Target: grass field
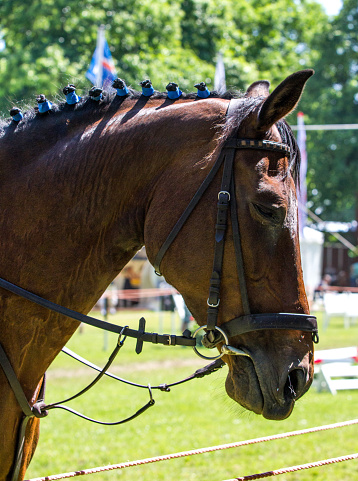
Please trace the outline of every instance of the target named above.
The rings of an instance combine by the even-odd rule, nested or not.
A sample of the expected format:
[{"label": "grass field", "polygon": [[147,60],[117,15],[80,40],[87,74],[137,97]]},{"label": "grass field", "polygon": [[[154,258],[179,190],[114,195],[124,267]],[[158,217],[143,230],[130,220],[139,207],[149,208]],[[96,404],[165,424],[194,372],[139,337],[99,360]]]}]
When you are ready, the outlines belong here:
[{"label": "grass field", "polygon": [[[124,425],[110,427],[94,425],[61,410],[52,411],[47,418],[41,421],[41,436],[39,445],[27,475],[27,479],[111,464],[233,442],[358,418],[358,391],[343,391],[334,396],[325,392],[319,393],[314,387],[298,402],[292,415],[286,420],[278,422],[269,421],[246,411],[228,398],[224,388],[226,367],[204,379],[195,380],[173,388],[170,393],[154,391],[155,405],[140,417]],[[154,481],[160,480],[173,481],[221,481],[241,476],[358,452],[357,425],[340,429],[206,454],[92,475],[80,479],[98,481],[131,480]],[[170,383],[189,375],[205,363],[192,353],[190,348],[145,345],[141,356],[134,353],[134,340],[128,339],[110,371],[136,382],[153,385],[165,382]],[[79,399],[72,402],[71,407],[97,419],[115,421],[129,416],[148,401],[148,391],[127,386],[109,379],[103,379],[99,385]],[[93,376],[91,372],[62,353],[48,371],[47,403],[65,398],[87,384]],[[279,481],[321,481],[325,480],[352,481],[358,479],[358,460],[279,476]],[[67,346],[96,364],[104,365],[111,350],[103,351],[104,335],[101,331],[86,326],[81,334],[77,332]],[[342,318],[333,318],[327,331],[320,333],[320,349],[358,345],[358,324],[344,330]],[[144,315],[148,321],[147,331],[158,331],[158,313],[121,311],[109,321],[135,327],[140,316]],[[170,332],[171,318],[167,312],[164,325],[166,332]],[[109,333],[108,344],[114,347],[117,337]]]}]

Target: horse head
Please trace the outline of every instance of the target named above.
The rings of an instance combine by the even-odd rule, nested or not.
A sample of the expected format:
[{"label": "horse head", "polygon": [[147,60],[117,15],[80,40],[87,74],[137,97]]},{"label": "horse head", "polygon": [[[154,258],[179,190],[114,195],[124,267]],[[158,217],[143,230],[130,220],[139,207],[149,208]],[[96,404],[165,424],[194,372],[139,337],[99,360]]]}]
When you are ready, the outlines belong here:
[{"label": "horse head", "polygon": [[[234,179],[244,275],[238,278],[235,254],[233,229],[229,226],[224,250],[220,286],[220,296],[215,301],[218,312],[218,327],[234,319],[238,324],[245,314],[261,314],[262,323],[272,313],[308,314],[308,305],[304,288],[300,257],[297,214],[297,201],[295,181],[297,174],[299,155],[292,136],[283,118],[294,109],[298,102],[307,79],[312,75],[313,71],[307,70],[291,75],[270,94],[267,81],[256,82],[249,87],[244,98],[237,102],[238,107],[231,118],[227,120],[225,137],[232,136],[246,141],[267,141],[274,144],[291,143],[291,153],[255,148],[255,142],[253,148],[237,150],[234,161]],[[226,385],[228,395],[243,406],[269,419],[283,419],[290,415],[296,400],[308,390],[313,378],[313,354],[312,333],[297,329],[282,328],[277,329],[259,329],[232,336],[229,344],[247,355],[241,356],[226,355],[222,357],[229,367]],[[174,284],[183,295],[189,308],[200,325],[207,325],[206,301],[209,289],[210,279],[214,274],[211,269],[214,256],[216,210],[208,198],[221,190],[218,174],[182,227],[163,260],[162,271],[170,283]],[[249,309],[244,305],[243,292],[247,298]],[[155,200],[150,208],[155,209]]]}]

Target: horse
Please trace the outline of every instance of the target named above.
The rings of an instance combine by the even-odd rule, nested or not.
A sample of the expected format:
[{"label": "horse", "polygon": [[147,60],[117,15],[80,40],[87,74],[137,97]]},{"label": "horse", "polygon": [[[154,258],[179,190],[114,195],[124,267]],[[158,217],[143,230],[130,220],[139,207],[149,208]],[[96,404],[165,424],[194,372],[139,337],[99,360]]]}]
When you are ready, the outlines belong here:
[{"label": "horse", "polygon": [[[210,311],[215,311],[217,325],[208,330],[216,335],[221,326],[255,319],[256,329],[230,330],[232,351],[220,354],[228,367],[226,393],[245,408],[268,419],[280,420],[289,416],[295,403],[309,388],[313,377],[313,334],[296,320],[300,315],[308,317],[309,309],[304,287],[299,250],[296,191],[299,167],[299,151],[291,130],[284,119],[297,105],[312,70],[303,70],[290,75],[270,94],[268,81],[256,81],[244,93],[212,94],[206,98],[184,93],[173,99],[157,91],[148,96],[130,89],[122,97],[111,92],[83,98],[74,104],[59,103],[47,111],[31,107],[19,121],[2,120],[0,134],[1,278],[46,299],[84,314],[89,312],[111,282],[140,248],[145,244],[148,259],[182,295],[189,309],[200,326],[207,326],[207,297]],[[79,323],[0,288],[0,343],[30,405],[37,400],[45,371],[78,327]],[[0,372],[0,479],[9,481],[14,471],[17,440],[23,413],[2,368]],[[39,435],[39,418],[33,416],[26,427],[21,463],[16,478],[22,480],[35,450]],[[239,219],[239,229],[229,223],[221,251],[220,281],[212,270],[216,238],[220,236],[217,218],[225,214]],[[214,165],[219,165],[195,204],[170,240],[165,242]],[[221,177],[226,168],[215,163],[223,151],[230,152],[232,177],[223,191]],[[293,315],[294,324],[269,326],[265,319],[282,312]],[[218,193],[226,201],[232,195],[238,212],[222,207],[217,215]],[[235,231],[240,231],[241,267],[235,261]],[[243,283],[252,318],[245,309]],[[225,143],[228,139],[236,145],[230,150]],[[213,342],[220,350],[223,341]],[[244,355],[231,355],[235,349]],[[158,252],[164,248],[158,264]],[[243,138],[243,148],[237,147]]]}]

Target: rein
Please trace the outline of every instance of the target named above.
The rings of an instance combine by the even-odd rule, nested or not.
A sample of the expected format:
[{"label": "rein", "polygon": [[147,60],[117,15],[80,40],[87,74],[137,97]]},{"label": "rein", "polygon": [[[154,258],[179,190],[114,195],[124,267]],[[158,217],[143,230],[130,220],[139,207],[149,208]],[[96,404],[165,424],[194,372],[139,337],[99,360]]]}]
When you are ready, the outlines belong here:
[{"label": "rein", "polygon": [[[24,414],[20,424],[16,453],[16,457],[12,474],[11,481],[17,481],[21,466],[27,425],[30,419],[34,417],[40,418],[46,417],[51,409],[60,409],[65,410],[88,421],[98,424],[110,426],[123,424],[134,419],[155,404],[151,390],[158,389],[165,392],[170,392],[170,388],[196,378],[201,378],[218,370],[225,364],[220,358],[215,361],[194,372],[191,376],[179,381],[169,384],[164,383],[157,386],[143,385],[131,382],[113,375],[107,371],[125,342],[127,336],[137,338],[136,352],[139,354],[142,350],[143,342],[160,343],[167,346],[174,345],[190,346],[195,347],[196,340],[188,330],[181,336],[145,332],[145,326],[146,322],[144,318],[140,318],[138,330],[129,329],[128,326],[122,327],[82,314],[44,299],[5,280],[0,277],[0,287],[5,289],[41,306],[76,320],[101,329],[119,334],[116,346],[105,365],[102,369],[74,353],[65,347],[61,350],[66,354],[99,372],[92,382],[76,394],[61,401],[46,405],[44,398],[45,394],[45,375],[43,379],[37,400],[32,407],[30,406],[15,372],[4,349],[0,342],[0,364],[19,404]],[[87,417],[64,404],[82,395],[94,386],[104,375],[133,386],[148,389],[150,398],[146,404],[132,415],[122,420],[114,422],[104,422]]]},{"label": "rein", "polygon": [[[38,398],[34,405],[30,406],[15,372],[4,349],[0,342],[0,364],[19,404],[24,414],[20,424],[15,461],[11,481],[17,481],[21,466],[25,439],[26,428],[30,419],[34,417],[40,418],[46,417],[51,409],[60,409],[65,410],[88,421],[98,424],[111,426],[125,423],[134,419],[155,404],[151,390],[158,389],[165,392],[170,392],[170,388],[196,378],[201,378],[218,370],[225,364],[222,360],[218,359],[196,371],[190,376],[182,380],[169,384],[164,383],[157,386],[142,385],[125,380],[107,372],[127,337],[137,338],[136,349],[137,354],[141,353],[144,341],[169,346],[181,345],[195,348],[196,340],[187,329],[182,336],[167,334],[150,333],[145,331],[146,320],[142,317],[139,321],[139,330],[129,329],[128,325],[123,327],[94,318],[54,303],[5,280],[0,277],[0,287],[52,311],[86,324],[111,332],[119,334],[117,344],[103,369],[98,367],[64,347],[62,351],[73,358],[99,372],[93,381],[78,393],[64,400],[47,405],[44,400],[45,390],[45,376],[44,376]],[[104,422],[87,417],[64,404],[82,395],[95,385],[104,375],[133,386],[148,389],[150,398],[146,404],[132,415],[120,421],[112,422]]]}]

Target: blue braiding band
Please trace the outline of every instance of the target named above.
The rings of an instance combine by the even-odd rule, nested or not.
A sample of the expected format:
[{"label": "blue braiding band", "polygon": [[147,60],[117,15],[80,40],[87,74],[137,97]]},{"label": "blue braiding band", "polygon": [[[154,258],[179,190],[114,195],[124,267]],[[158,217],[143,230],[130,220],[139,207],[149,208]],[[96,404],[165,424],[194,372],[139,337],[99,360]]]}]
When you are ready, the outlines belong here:
[{"label": "blue braiding band", "polygon": [[178,98],[182,95],[182,91],[178,88],[177,87],[175,91],[171,91],[169,90],[167,94],[169,99],[170,99],[174,100]]},{"label": "blue braiding band", "polygon": [[205,82],[201,82],[196,84],[195,83],[194,87],[197,88],[197,96],[204,99],[209,97],[210,96],[210,92],[207,87]]},{"label": "blue braiding band", "polygon": [[46,100],[44,102],[38,103],[38,108],[40,113],[44,113],[52,109],[52,103],[50,101]]},{"label": "blue braiding band", "polygon": [[18,122],[23,118],[23,115],[20,109],[16,107],[12,107],[10,111],[10,114],[13,120],[13,121]]},{"label": "blue braiding band", "polygon": [[204,90],[198,90],[197,92],[197,96],[200,98],[204,98],[204,99],[209,97],[210,96],[210,92],[207,88]]},{"label": "blue braiding band", "polygon": [[116,89],[117,91],[117,95],[122,97],[127,95],[129,92],[128,88],[127,87],[126,85],[124,88],[120,89]]},{"label": "blue braiding band", "polygon": [[19,121],[23,118],[23,114],[20,112],[16,114],[17,115],[12,116],[13,120],[17,122]]},{"label": "blue braiding band", "polygon": [[122,97],[126,96],[129,92],[129,91],[124,80],[120,78],[118,78],[113,81],[112,86],[114,88],[117,90],[117,95],[121,97]]},{"label": "blue braiding band", "polygon": [[70,93],[66,94],[66,100],[67,104],[71,104],[70,105],[78,103],[81,99],[81,97],[79,97],[74,91],[72,92],[68,92]]},{"label": "blue braiding band", "polygon": [[89,93],[89,97],[90,96],[92,100],[96,101],[100,101],[103,97],[102,90],[102,88],[94,86],[90,89]]},{"label": "blue braiding band", "polygon": [[143,95],[148,97],[152,95],[153,95],[154,91],[154,89],[152,86],[149,88],[142,87],[142,93]]}]

